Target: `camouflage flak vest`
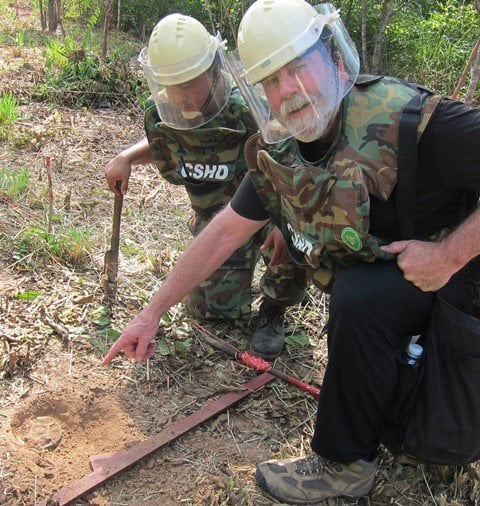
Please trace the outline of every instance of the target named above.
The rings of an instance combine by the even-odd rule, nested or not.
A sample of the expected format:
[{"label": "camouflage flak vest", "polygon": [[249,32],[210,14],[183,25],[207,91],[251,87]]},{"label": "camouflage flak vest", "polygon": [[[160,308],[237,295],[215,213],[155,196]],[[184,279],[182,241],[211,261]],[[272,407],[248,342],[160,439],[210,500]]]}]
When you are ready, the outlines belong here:
[{"label": "camouflage flak vest", "polygon": [[[363,261],[372,262],[378,259],[393,259],[379,248],[385,241],[369,233],[370,194],[386,202],[396,185],[399,121],[401,110],[418,91],[398,80],[391,78],[383,78],[371,84],[354,87],[343,103],[342,118],[337,138],[323,159],[313,166],[302,159],[295,140],[291,139],[272,146],[264,145],[258,135],[249,141],[246,149],[250,172],[257,191],[268,213],[284,233],[294,260],[309,267],[313,282],[322,289],[328,290],[337,271]],[[417,141],[423,132],[441,97],[434,95],[426,98],[418,130]]]},{"label": "camouflage flak vest", "polygon": [[150,100],[147,104],[145,115],[145,129],[153,158],[161,174],[168,182],[178,185],[184,185],[197,218],[201,220],[208,220],[230,200],[247,170],[243,152],[244,145],[249,136],[256,132],[257,128],[238,90],[234,89],[227,104],[220,114],[205,125],[191,130],[175,130],[162,123],[159,119],[154,102]]}]

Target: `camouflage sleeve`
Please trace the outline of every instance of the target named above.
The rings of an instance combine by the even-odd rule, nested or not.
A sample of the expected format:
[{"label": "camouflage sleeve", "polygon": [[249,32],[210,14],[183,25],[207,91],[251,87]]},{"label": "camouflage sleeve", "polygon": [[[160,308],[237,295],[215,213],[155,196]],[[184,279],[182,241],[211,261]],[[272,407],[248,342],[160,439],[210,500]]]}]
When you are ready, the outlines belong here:
[{"label": "camouflage sleeve", "polygon": [[146,102],[144,117],[144,127],[154,162],[158,169],[161,175],[172,183],[177,184],[182,185],[183,181],[179,179],[177,183],[173,181],[177,179],[175,171],[176,167],[169,154],[169,151],[166,146],[166,140],[163,135],[159,132],[156,126],[160,121],[155,103],[151,97]]},{"label": "camouflage sleeve", "polygon": [[258,127],[252,115],[246,105],[244,107],[243,119],[247,129],[249,137],[257,133],[258,131]]},{"label": "camouflage sleeve", "polygon": [[258,127],[244,99],[239,90],[235,87],[232,91],[232,95],[234,98],[232,102],[234,109],[234,114],[241,119],[247,129],[248,137],[258,132]]}]

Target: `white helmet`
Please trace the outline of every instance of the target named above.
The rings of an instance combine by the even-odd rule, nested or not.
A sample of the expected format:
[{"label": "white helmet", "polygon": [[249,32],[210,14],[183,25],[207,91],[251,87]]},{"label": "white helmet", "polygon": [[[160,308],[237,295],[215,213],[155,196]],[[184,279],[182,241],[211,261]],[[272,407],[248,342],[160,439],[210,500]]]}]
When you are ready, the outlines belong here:
[{"label": "white helmet", "polygon": [[[302,140],[302,127],[298,125],[285,125],[279,115],[270,109],[269,98],[264,86],[267,78],[292,62],[302,60],[303,66],[310,65],[311,74],[315,75],[321,90],[321,98],[314,105],[312,97],[305,92],[305,98],[297,98],[299,104],[307,100],[315,109],[315,118],[324,118],[336,112],[341,101],[355,81],[359,71],[359,56],[339,17],[339,12],[329,4],[323,4],[313,7],[304,0],[257,0],[249,8],[241,21],[238,34],[238,50],[228,56],[230,69],[256,118],[261,131],[266,142],[274,143],[286,138],[294,136]],[[312,59],[307,59],[310,49],[316,49],[321,56],[325,68],[318,68],[318,62],[313,66]],[[303,76],[299,73],[295,77],[301,89]]]},{"label": "white helmet", "polygon": [[153,76],[158,83],[164,85],[171,85],[184,83],[198,76],[209,68],[213,62],[220,41],[209,33],[199,21],[191,17],[177,13],[167,16],[158,22],[151,34],[148,45],[148,63],[152,68]]},{"label": "white helmet", "polygon": [[[151,92],[156,104],[159,115],[162,121],[173,128],[182,129],[191,129],[205,124],[218,114],[227,103],[231,90],[230,80],[222,68],[224,59],[220,53],[224,44],[221,39],[210,34],[198,20],[186,15],[175,13],[167,16],[158,22],[153,30],[147,47],[142,50],[139,56],[139,61],[144,71]],[[167,94],[168,87],[183,85],[197,78],[208,71],[214,64],[210,85],[210,92],[202,106],[197,106],[198,111],[189,111],[181,110],[181,106],[174,104]]]}]

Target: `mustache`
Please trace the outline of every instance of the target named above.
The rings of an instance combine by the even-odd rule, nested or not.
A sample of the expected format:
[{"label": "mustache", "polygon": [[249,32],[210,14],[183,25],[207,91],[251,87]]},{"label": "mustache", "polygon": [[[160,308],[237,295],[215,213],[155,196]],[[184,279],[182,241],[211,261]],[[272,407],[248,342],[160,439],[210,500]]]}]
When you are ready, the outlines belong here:
[{"label": "mustache", "polygon": [[291,113],[297,111],[306,106],[310,105],[315,108],[316,104],[318,104],[322,99],[322,97],[312,95],[308,94],[295,94],[283,102],[280,107],[280,116],[286,116]]},{"label": "mustache", "polygon": [[307,105],[311,104],[313,101],[313,99],[304,95],[299,95],[297,94],[292,96],[283,102],[280,107],[280,113],[282,116],[286,116],[291,113],[300,109]]}]

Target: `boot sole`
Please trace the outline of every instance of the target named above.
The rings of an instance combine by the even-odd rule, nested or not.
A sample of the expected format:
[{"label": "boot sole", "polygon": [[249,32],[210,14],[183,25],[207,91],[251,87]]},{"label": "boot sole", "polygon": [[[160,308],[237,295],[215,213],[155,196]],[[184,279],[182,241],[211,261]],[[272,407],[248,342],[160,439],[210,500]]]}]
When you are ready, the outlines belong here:
[{"label": "boot sole", "polygon": [[258,352],[250,348],[249,351],[252,355],[262,358],[266,360],[272,360],[282,355],[283,349],[279,352],[275,354],[271,354],[269,355],[261,353]]},{"label": "boot sole", "polygon": [[337,504],[339,499],[344,503],[350,505],[366,506],[370,503],[368,495],[358,497],[338,496],[326,498],[320,501],[308,502],[303,501],[301,502],[291,502],[282,498],[277,497],[266,491],[260,487],[263,495],[270,499],[274,501],[275,504],[286,504],[296,506],[302,506],[307,504],[313,506],[328,506]]}]

